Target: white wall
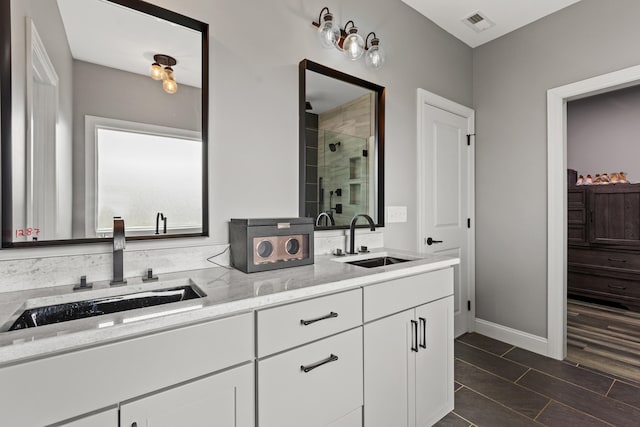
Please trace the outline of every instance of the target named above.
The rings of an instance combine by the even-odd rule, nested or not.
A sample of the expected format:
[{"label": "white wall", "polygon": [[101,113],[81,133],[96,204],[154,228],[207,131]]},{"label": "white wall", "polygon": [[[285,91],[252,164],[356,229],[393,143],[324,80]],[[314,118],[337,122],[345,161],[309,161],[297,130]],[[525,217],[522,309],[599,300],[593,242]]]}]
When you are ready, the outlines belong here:
[{"label": "white wall", "polygon": [[608,173],[624,171],[630,182],[640,182],[640,145],[639,141],[640,129],[640,86],[627,88],[569,102],[567,106],[567,166],[586,177],[587,174]]},{"label": "white wall", "polygon": [[[416,208],[416,88],[423,88],[466,105],[472,105],[472,54],[470,48],[398,0],[275,0],[271,1],[255,0],[152,0],[155,4],[210,23],[210,214],[211,238],[204,241],[223,243],[228,241],[227,221],[233,217],[298,216],[298,62],[305,58],[373,82],[386,87],[386,205],[409,206],[409,222],[385,226],[385,243],[391,247],[414,249],[417,241]],[[334,50],[325,50],[320,47],[311,21],[316,20],[323,6],[328,6],[342,23],[352,18],[363,32],[375,31],[388,55],[385,67],[377,72],[367,69],[363,62],[349,62]],[[44,248],[37,250],[1,250],[0,259],[57,255],[86,248]],[[137,242],[130,242],[126,250],[137,247]],[[105,252],[110,251],[110,245],[100,245]]]},{"label": "white wall", "polygon": [[637,45],[640,34],[637,17],[640,13],[640,3],[636,0],[585,0],[489,43],[474,49],[473,82],[476,117],[476,208],[477,226],[476,317],[492,322],[543,337],[547,337],[546,248],[547,183],[546,178],[546,93],[548,89],[631,66],[640,64],[640,50]]}]

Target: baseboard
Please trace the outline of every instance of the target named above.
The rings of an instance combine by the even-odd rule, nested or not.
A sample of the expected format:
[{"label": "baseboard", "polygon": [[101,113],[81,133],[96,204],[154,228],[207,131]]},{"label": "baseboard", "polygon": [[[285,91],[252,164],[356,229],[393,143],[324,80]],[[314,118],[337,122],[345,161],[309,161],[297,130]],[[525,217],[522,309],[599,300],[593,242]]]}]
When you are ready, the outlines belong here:
[{"label": "baseboard", "polygon": [[500,341],[543,355],[547,356],[548,348],[548,340],[545,338],[514,329],[484,320],[475,318],[475,332]]}]

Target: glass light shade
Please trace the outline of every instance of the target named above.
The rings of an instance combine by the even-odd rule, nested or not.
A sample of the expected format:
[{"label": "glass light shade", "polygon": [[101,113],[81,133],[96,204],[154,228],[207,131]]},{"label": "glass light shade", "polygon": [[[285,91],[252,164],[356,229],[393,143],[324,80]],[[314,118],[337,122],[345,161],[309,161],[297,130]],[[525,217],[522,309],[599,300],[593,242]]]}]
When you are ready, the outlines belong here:
[{"label": "glass light shade", "polygon": [[151,68],[150,77],[154,80],[162,80],[163,76],[163,70],[161,66],[157,63],[153,63]]},{"label": "glass light shade", "polygon": [[328,13],[324,15],[323,20],[318,29],[318,36],[320,40],[322,47],[327,48],[332,48],[336,46],[340,38],[341,33],[339,27],[333,20],[332,14]]},{"label": "glass light shade", "polygon": [[346,37],[343,43],[343,52],[347,58],[354,61],[359,59],[363,54],[365,50],[365,43],[362,37],[357,33],[357,29],[352,28],[349,33]]},{"label": "glass light shade", "polygon": [[169,77],[163,81],[163,88],[167,93],[172,94],[176,93],[178,89],[178,85],[174,79],[172,78],[174,77]]},{"label": "glass light shade", "polygon": [[372,68],[377,69],[381,68],[384,63],[385,59],[384,50],[377,44],[370,47],[365,55],[365,59],[366,65]]}]

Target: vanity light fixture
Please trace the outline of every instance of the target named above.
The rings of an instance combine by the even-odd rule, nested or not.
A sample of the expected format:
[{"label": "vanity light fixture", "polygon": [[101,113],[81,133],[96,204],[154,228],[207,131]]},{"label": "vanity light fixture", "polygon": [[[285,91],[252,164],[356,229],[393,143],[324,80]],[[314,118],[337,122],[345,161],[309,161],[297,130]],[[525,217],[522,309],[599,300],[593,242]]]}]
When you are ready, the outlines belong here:
[{"label": "vanity light fixture", "polygon": [[[318,29],[318,34],[321,45],[325,48],[329,48],[334,47],[343,53],[350,60],[355,61],[361,58],[366,51],[365,59],[366,65],[374,69],[379,69],[383,64],[385,60],[384,52],[379,45],[380,41],[377,37],[374,32],[368,34],[366,40],[358,33],[358,29],[353,20],[348,20],[343,29],[339,27],[328,7],[324,7],[320,12],[317,22],[312,22],[312,25]],[[368,37],[373,36],[370,43]]]},{"label": "vanity light fixture", "polygon": [[[318,35],[321,45],[325,48],[332,48],[337,46],[341,38],[341,30],[335,21],[333,21],[333,14],[330,13],[328,7],[324,7],[321,11],[317,23],[312,23],[318,27]],[[323,12],[325,13],[323,17]]]},{"label": "vanity light fixture", "polygon": [[[349,59],[353,61],[358,60],[363,54],[365,50],[365,42],[363,38],[358,34],[358,29],[352,20],[351,20],[346,23],[343,31],[346,35],[342,44],[342,50],[345,56]],[[351,23],[351,26],[347,33],[347,28]]]},{"label": "vanity light fixture", "polygon": [[[367,65],[375,69],[379,69],[384,64],[385,58],[383,49],[379,45],[380,40],[379,40],[374,32],[370,32],[367,36],[365,44],[366,55],[365,56],[365,61]],[[372,34],[374,36],[371,40],[371,44],[369,46],[369,38]]]},{"label": "vanity light fixture", "polygon": [[173,66],[177,65],[177,60],[169,55],[161,54],[156,54],[154,57],[154,62],[151,67],[150,77],[154,80],[163,80],[163,88],[167,93],[172,94],[176,93],[178,89],[178,85],[173,75]]}]

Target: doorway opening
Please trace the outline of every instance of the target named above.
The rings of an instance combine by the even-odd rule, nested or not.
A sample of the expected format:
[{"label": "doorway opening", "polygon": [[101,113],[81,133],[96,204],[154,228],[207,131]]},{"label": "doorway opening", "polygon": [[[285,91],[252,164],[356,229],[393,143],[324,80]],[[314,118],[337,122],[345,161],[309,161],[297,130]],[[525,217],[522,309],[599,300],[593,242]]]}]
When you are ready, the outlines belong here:
[{"label": "doorway opening", "polygon": [[547,93],[547,119],[548,133],[547,138],[548,170],[548,233],[547,237],[548,247],[547,253],[548,259],[547,284],[548,306],[547,324],[548,326],[547,355],[559,360],[565,359],[567,351],[567,243],[568,239],[567,152],[567,102],[636,85],[640,80],[640,65],[628,68],[567,85],[551,89]]},{"label": "doorway opening", "polygon": [[640,334],[636,330],[640,320],[640,204],[640,165],[636,160],[640,154],[640,147],[635,142],[635,135],[640,134],[640,123],[636,118],[640,113],[640,85],[629,87],[567,102],[567,192],[568,214],[567,293],[567,361],[640,382],[640,359],[637,355]]}]

